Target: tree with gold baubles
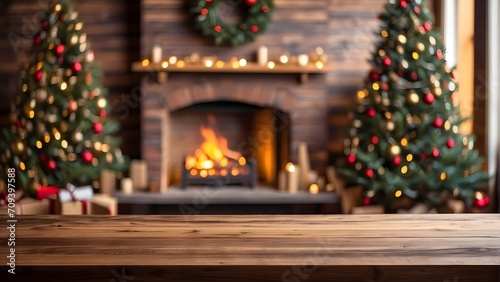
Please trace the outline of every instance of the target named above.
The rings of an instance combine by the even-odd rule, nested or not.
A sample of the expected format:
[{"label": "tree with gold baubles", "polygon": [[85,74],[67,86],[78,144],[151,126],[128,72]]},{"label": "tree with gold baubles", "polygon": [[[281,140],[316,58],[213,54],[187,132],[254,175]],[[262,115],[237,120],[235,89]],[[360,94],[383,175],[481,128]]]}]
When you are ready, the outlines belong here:
[{"label": "tree with gold baubles", "polygon": [[483,159],[474,148],[473,135],[465,135],[460,132],[460,126],[464,120],[459,111],[457,87],[457,72],[445,63],[441,33],[432,28],[433,19],[425,0],[391,0],[386,4],[385,11],[379,16],[382,23],[378,33],[380,40],[372,56],[371,63],[372,67],[364,83],[364,87],[357,92],[353,110],[351,114],[352,124],[345,142],[345,158],[338,166],[339,174],[343,175],[350,184],[363,186],[365,193],[364,204],[383,204],[390,209],[399,201],[405,199],[411,202],[423,202],[431,206],[438,206],[450,199],[458,199],[468,203],[488,197],[481,191],[489,177],[481,168]]},{"label": "tree with gold baubles", "polygon": [[20,91],[12,106],[10,117],[11,129],[3,132],[4,138],[0,148],[1,180],[6,181],[8,167],[15,168],[19,187],[33,194],[39,185],[55,185],[64,188],[68,182],[77,185],[93,184],[98,187],[98,180],[103,169],[120,170],[126,169],[126,159],[120,152],[118,138],[112,135],[119,129],[119,124],[108,116],[111,109],[106,97],[106,89],[102,87],[100,67],[94,60],[94,55],[83,29],[83,24],[78,18],[77,12],[73,10],[69,0],[51,1],[48,9],[43,13],[40,30],[33,39],[33,61],[21,72]]}]

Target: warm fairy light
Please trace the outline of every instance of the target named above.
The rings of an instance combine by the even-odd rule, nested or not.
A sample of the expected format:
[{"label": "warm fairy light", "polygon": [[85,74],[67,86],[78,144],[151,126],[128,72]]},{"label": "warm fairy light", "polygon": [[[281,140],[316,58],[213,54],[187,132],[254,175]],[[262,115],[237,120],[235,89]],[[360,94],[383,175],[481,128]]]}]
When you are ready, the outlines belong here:
[{"label": "warm fairy light", "polygon": [[141,63],[143,67],[144,67],[148,66],[150,62],[149,61],[148,59],[143,59]]},{"label": "warm fairy light", "polygon": [[233,176],[237,176],[239,174],[239,170],[237,168],[233,168],[231,169],[231,173]]},{"label": "warm fairy light", "polygon": [[60,140],[61,136],[61,135],[57,130],[54,134],[54,138],[57,140]]},{"label": "warm fairy light", "polygon": [[381,33],[381,35],[385,38],[387,38],[389,34],[388,33],[386,30],[382,30]]},{"label": "warm fairy light", "polygon": [[399,198],[400,197],[402,196],[402,191],[401,190],[397,190],[395,193],[395,197]]},{"label": "warm fairy light", "polygon": [[48,134],[44,136],[44,141],[47,143],[51,142],[50,141],[50,137]]},{"label": "warm fairy light", "polygon": [[413,160],[413,155],[412,154],[408,154],[406,157],[406,159],[409,163],[410,162]]},{"label": "warm fairy light", "polygon": [[106,153],[107,152],[109,152],[110,148],[111,147],[107,144],[103,144],[101,150],[102,148],[102,151]]},{"label": "warm fairy light", "polygon": [[401,172],[402,174],[406,174],[408,171],[408,167],[406,166],[402,166],[401,168]]},{"label": "warm fairy light", "polygon": [[482,193],[483,192],[477,191],[475,193],[475,198],[478,200],[482,200],[484,198],[484,194]]},{"label": "warm fairy light", "polygon": [[28,115],[30,119],[31,118],[34,118],[35,112],[32,110],[31,110]]},{"label": "warm fairy light", "polygon": [[317,61],[315,64],[317,69],[323,69],[324,67],[324,63],[320,61]]},{"label": "warm fairy light", "polygon": [[42,142],[41,141],[37,141],[36,143],[36,147],[39,149],[43,148],[42,147]]},{"label": "warm fairy light", "polygon": [[364,90],[359,90],[357,93],[358,100],[359,99],[365,99],[368,95],[368,91],[365,90],[367,89],[362,89]]},{"label": "warm fairy light", "polygon": [[274,69],[275,67],[275,63],[271,61],[267,63],[267,67],[271,69]]},{"label": "warm fairy light", "polygon": [[215,169],[210,169],[208,172],[209,176],[214,176],[216,172]]},{"label": "warm fairy light", "polygon": [[285,64],[287,64],[289,60],[288,56],[284,55],[281,55],[279,59],[280,63]]},{"label": "warm fairy light", "polygon": [[186,158],[185,163],[185,168],[188,170],[192,168],[196,167],[197,161],[198,160],[194,157],[190,156]]},{"label": "warm fairy light", "polygon": [[98,142],[95,142],[94,145],[94,149],[97,151],[101,151],[102,147],[102,143]]},{"label": "warm fairy light", "polygon": [[420,55],[416,52],[414,52],[412,53],[412,57],[414,60],[418,60],[419,56]]},{"label": "warm fairy light", "polygon": [[222,169],[220,172],[220,175],[223,176],[227,176],[228,173],[226,169]]},{"label": "warm fairy light", "polygon": [[179,60],[178,62],[177,60],[176,66],[180,68],[183,68],[186,64],[183,60]]},{"label": "warm fairy light", "polygon": [[296,168],[294,164],[290,162],[286,164],[286,170],[289,172],[295,172]]},{"label": "warm fairy light", "polygon": [[239,64],[241,67],[245,67],[247,64],[247,60],[243,58],[239,60]]},{"label": "warm fairy light", "polygon": [[241,157],[238,159],[238,163],[242,166],[244,166],[246,163],[246,159],[243,157]]},{"label": "warm fairy light", "polygon": [[25,170],[25,166],[24,162],[20,162],[19,165],[19,166],[21,170]]},{"label": "warm fairy light", "polygon": [[170,64],[166,61],[162,61],[164,62],[161,62],[161,67],[163,68],[167,68],[169,65]]},{"label": "warm fairy light", "polygon": [[68,145],[67,141],[66,140],[62,140],[61,143],[62,148],[66,149]]},{"label": "warm fairy light", "polygon": [[68,83],[65,82],[61,83],[60,89],[64,91],[65,90],[67,89],[67,84]]},{"label": "warm fairy light", "polygon": [[200,172],[200,176],[203,178],[207,177],[208,173],[207,170],[201,170]]},{"label": "warm fairy light", "polygon": [[231,63],[231,67],[235,69],[238,68],[239,68],[240,64],[239,66],[239,61],[237,60],[232,60]]},{"label": "warm fairy light", "polygon": [[401,140],[401,144],[404,148],[405,147],[408,145],[408,140],[406,138],[402,138]]},{"label": "warm fairy light", "polygon": [[213,66],[213,61],[209,59],[208,58],[205,62],[205,66],[209,68]]},{"label": "warm fairy light", "polygon": [[312,194],[318,194],[319,192],[319,186],[316,184],[311,184],[309,188],[309,192]]},{"label": "warm fairy light", "polygon": [[442,172],[440,176],[440,178],[443,182],[447,177],[447,176],[446,172]]},{"label": "warm fairy light", "polygon": [[215,65],[217,68],[223,68],[225,64],[224,61],[219,60],[219,61],[216,62]]},{"label": "warm fairy light", "polygon": [[176,64],[178,60],[176,56],[171,56],[168,61],[168,62],[170,65],[174,65]]},{"label": "warm fairy light", "polygon": [[193,168],[193,169],[190,170],[190,174],[193,176],[196,176],[197,174],[197,170]]},{"label": "warm fairy light", "polygon": [[376,82],[375,81],[372,85],[373,90],[378,91],[380,88],[379,84]]},{"label": "warm fairy light", "polygon": [[106,99],[105,99],[101,97],[99,100],[98,98],[97,105],[99,108],[105,108],[107,104],[107,103]]}]

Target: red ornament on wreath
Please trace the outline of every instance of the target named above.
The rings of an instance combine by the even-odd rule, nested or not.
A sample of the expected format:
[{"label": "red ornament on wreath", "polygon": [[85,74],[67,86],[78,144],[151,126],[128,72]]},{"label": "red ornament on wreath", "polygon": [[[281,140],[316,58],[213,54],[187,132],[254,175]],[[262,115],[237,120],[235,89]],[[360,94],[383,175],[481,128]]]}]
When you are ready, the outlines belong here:
[{"label": "red ornament on wreath", "polygon": [[417,79],[418,81],[418,75],[414,70],[413,72],[412,70],[411,75],[412,80],[416,81]]},{"label": "red ornament on wreath", "polygon": [[379,81],[381,76],[380,73],[377,72],[372,70],[369,75],[371,81]]},{"label": "red ornament on wreath", "polygon": [[259,27],[256,25],[252,25],[250,29],[251,31],[255,33],[259,31]]},{"label": "red ornament on wreath", "polygon": [[424,98],[424,102],[429,105],[433,104],[433,103],[435,100],[435,98],[433,94],[432,93],[428,93],[426,94],[425,94]]},{"label": "red ornament on wreath", "polygon": [[347,156],[347,163],[350,164],[354,164],[356,161],[356,157],[353,155],[351,154]]},{"label": "red ornament on wreath", "polygon": [[368,178],[372,178],[374,176],[374,172],[373,169],[369,168],[368,167],[365,171],[365,176]]},{"label": "red ornament on wreath", "polygon": [[388,67],[391,66],[392,62],[392,60],[388,57],[384,57],[386,58],[383,58],[382,62],[384,66]]},{"label": "red ornament on wreath", "polygon": [[400,3],[400,7],[404,9],[405,7],[406,9],[408,2],[407,4],[406,0],[401,0]]},{"label": "red ornament on wreath", "polygon": [[59,45],[58,44],[54,50],[55,54],[55,55],[59,57],[60,56],[62,55],[65,50],[65,49],[64,45],[60,44]]},{"label": "red ornament on wreath", "polygon": [[93,128],[93,132],[96,134],[98,134],[102,132],[103,128],[103,127],[102,123],[98,122],[94,122],[92,128]]},{"label": "red ornament on wreath", "polygon": [[415,6],[414,9],[415,14],[419,15],[421,11],[419,6]]},{"label": "red ornament on wreath", "polygon": [[72,69],[72,70],[74,74],[78,74],[82,69],[82,66],[80,62],[75,62],[74,64],[73,62]]},{"label": "red ornament on wreath", "polygon": [[433,125],[436,128],[441,128],[443,124],[443,122],[442,118],[438,117],[434,120]]},{"label": "red ornament on wreath", "polygon": [[81,154],[82,161],[86,164],[90,164],[93,158],[93,154],[89,151],[83,151]]},{"label": "red ornament on wreath", "polygon": [[246,2],[245,0],[246,4],[250,6],[255,4],[256,2],[256,0],[246,0]]},{"label": "red ornament on wreath", "polygon": [[208,9],[207,8],[203,8],[200,10],[200,14],[203,15],[207,15],[208,13]]},{"label": "red ornament on wreath", "polygon": [[215,27],[214,25],[214,31],[218,32],[216,33],[221,33],[222,31],[222,27],[220,25],[216,25]]}]

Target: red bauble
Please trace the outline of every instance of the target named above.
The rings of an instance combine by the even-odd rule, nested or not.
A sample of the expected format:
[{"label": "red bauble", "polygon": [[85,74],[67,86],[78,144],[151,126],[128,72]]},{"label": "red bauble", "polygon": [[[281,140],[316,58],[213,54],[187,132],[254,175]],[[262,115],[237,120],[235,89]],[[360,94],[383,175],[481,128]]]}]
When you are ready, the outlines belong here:
[{"label": "red bauble", "polygon": [[439,60],[443,59],[443,54],[441,50],[439,48],[436,52],[436,56]]},{"label": "red bauble", "polygon": [[385,91],[389,90],[389,84],[385,82],[381,84],[381,88],[384,92]]},{"label": "red bauble", "polygon": [[453,139],[448,139],[446,143],[446,146],[450,149],[454,147],[455,145],[455,143]]},{"label": "red bauble", "polygon": [[426,32],[425,28],[423,26],[419,26],[418,29],[421,34],[425,34]]},{"label": "red bauble", "polygon": [[246,4],[249,5],[254,5],[256,2],[256,0],[245,0]]},{"label": "red bauble", "polygon": [[411,73],[411,77],[414,81],[418,80],[418,74],[416,72],[412,71]]},{"label": "red bauble", "polygon": [[55,55],[59,57],[60,56],[62,55],[65,50],[65,49],[64,45],[60,44],[59,45],[58,44],[54,50],[55,54]]},{"label": "red bauble", "polygon": [[369,74],[370,80],[376,82],[374,81],[379,81],[381,76],[380,73],[377,72],[372,70]]},{"label": "red bauble", "polygon": [[266,13],[270,10],[268,6],[262,6],[261,11],[262,9],[262,12]]},{"label": "red bauble", "polygon": [[388,57],[384,57],[386,58],[383,58],[382,62],[384,66],[388,67],[392,64],[392,60]]},{"label": "red bauble", "polygon": [[374,176],[374,172],[373,169],[369,168],[368,167],[365,171],[365,176],[368,178],[372,178]]},{"label": "red bauble", "polygon": [[81,155],[82,161],[86,164],[92,163],[91,162],[93,158],[93,154],[89,151],[83,151]]},{"label": "red bauble", "polygon": [[479,199],[477,197],[474,202],[474,206],[479,207],[477,208],[482,208],[486,207],[489,203],[489,196],[487,195],[483,195],[483,197]]},{"label": "red bauble", "polygon": [[34,39],[34,44],[35,46],[39,46],[41,43],[41,37],[40,35],[36,35]]},{"label": "red bauble", "polygon": [[431,153],[434,158],[437,158],[439,155],[440,154],[438,149],[436,148],[435,147],[432,151],[432,153]]},{"label": "red bauble", "polygon": [[214,25],[214,31],[215,31],[219,33],[222,31],[222,27],[220,25],[216,25],[215,27]]},{"label": "red bauble", "polygon": [[379,141],[379,138],[376,136],[372,136],[371,139],[371,143],[375,145],[377,145]]},{"label": "red bauble", "polygon": [[433,125],[433,126],[437,128],[441,128],[443,124],[443,122],[442,118],[438,117],[434,120]]},{"label": "red bauble", "polygon": [[82,69],[82,66],[80,62],[75,62],[74,64],[73,62],[72,69],[74,74],[78,74]]},{"label": "red bauble", "polygon": [[212,0],[205,0],[206,3],[212,3],[214,1]]},{"label": "red bauble", "polygon": [[427,104],[431,105],[435,100],[435,98],[433,94],[432,93],[428,93],[424,95],[424,102]]},{"label": "red bauble", "polygon": [[36,82],[38,82],[42,79],[43,75],[42,71],[41,70],[37,70],[39,71],[36,71],[34,77]]},{"label": "red bauble", "polygon": [[347,158],[347,162],[350,164],[354,164],[356,161],[356,157],[353,155],[348,155]]},{"label": "red bauble", "polygon": [[425,160],[427,158],[427,154],[424,152],[422,152],[420,156],[421,161],[422,160]]},{"label": "red bauble", "polygon": [[23,124],[21,120],[16,120],[15,125],[16,123],[16,127],[21,128],[23,127]]},{"label": "red bauble", "polygon": [[430,22],[425,22],[423,25],[423,26],[426,31],[430,31],[432,27]]},{"label": "red bauble", "polygon": [[201,15],[207,15],[208,13],[208,9],[206,8],[202,8],[200,12]]},{"label": "red bauble", "polygon": [[399,156],[395,156],[393,159],[393,163],[395,166],[399,166],[401,163],[401,157]]},{"label": "red bauble", "polygon": [[419,6],[415,6],[414,9],[414,11],[417,15],[420,14],[421,11]]},{"label": "red bauble", "polygon": [[55,161],[51,159],[52,160],[48,160],[47,163],[47,165],[48,169],[52,170],[52,171],[56,169],[56,163]]},{"label": "red bauble", "polygon": [[102,132],[103,128],[103,126],[100,122],[96,122],[92,124],[94,125],[92,126],[94,133],[98,134]]},{"label": "red bauble", "polygon": [[376,110],[373,108],[369,108],[367,111],[367,115],[372,118],[375,117],[376,113]]},{"label": "red bauble", "polygon": [[41,152],[39,155],[40,160],[43,162],[47,161],[46,160],[46,156],[45,153]]},{"label": "red bauble", "polygon": [[107,114],[106,110],[102,109],[101,108],[99,115],[101,118],[105,118],[107,115]]},{"label": "red bauble", "polygon": [[256,25],[252,25],[250,29],[251,31],[255,33],[259,31],[259,27]]},{"label": "red bauble", "polygon": [[408,2],[407,4],[406,0],[401,0],[400,3],[400,7],[404,9],[405,7],[406,9]]},{"label": "red bauble", "polygon": [[365,197],[363,200],[363,204],[366,206],[370,205],[371,201],[371,198],[369,197]]}]

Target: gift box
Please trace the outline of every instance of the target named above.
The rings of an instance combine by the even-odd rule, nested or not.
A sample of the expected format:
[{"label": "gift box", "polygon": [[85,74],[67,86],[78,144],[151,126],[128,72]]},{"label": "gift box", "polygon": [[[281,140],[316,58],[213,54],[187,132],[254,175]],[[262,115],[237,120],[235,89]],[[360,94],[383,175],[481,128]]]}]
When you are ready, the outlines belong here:
[{"label": "gift box", "polygon": [[88,214],[97,215],[117,215],[118,209],[118,203],[117,198],[110,196],[106,194],[96,194],[93,199],[88,202],[88,211],[87,209]]},{"label": "gift box", "polygon": [[[50,210],[50,201],[47,199],[39,200],[31,198],[23,198],[16,202],[14,210],[16,215],[32,215],[49,214]],[[7,206],[0,206],[0,214],[5,215],[9,212]]]},{"label": "gift box", "polygon": [[71,184],[67,184],[66,189],[59,189],[55,198],[52,195],[50,198],[53,208],[53,213],[57,214],[66,215],[83,215],[88,214],[89,205],[89,201],[93,198],[94,195],[92,186],[88,186],[76,187]]}]

